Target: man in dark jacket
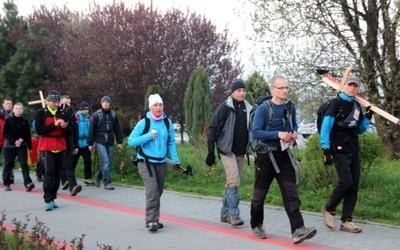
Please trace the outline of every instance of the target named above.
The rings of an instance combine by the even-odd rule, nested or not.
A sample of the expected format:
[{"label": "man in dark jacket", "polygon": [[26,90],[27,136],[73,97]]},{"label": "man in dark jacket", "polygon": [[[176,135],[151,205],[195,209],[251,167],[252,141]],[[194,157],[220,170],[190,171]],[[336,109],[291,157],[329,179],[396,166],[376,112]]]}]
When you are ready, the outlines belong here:
[{"label": "man in dark jacket", "polygon": [[60,175],[62,185],[62,189],[65,190],[69,188],[71,196],[75,196],[82,190],[82,186],[77,184],[75,173],[75,167],[73,164],[73,155],[77,154],[78,148],[78,133],[76,121],[75,116],[72,110],[71,105],[71,98],[67,95],[62,95],[60,102],[60,106],[64,111],[68,118],[66,119],[72,128],[72,133],[66,136],[66,145],[67,147],[65,153],[65,160],[61,170],[61,177]]},{"label": "man in dark jacket", "polygon": [[221,211],[221,222],[229,223],[233,226],[238,226],[243,225],[243,221],[240,217],[239,203],[240,199],[238,188],[240,184],[240,180],[244,162],[244,156],[247,150],[248,136],[249,115],[252,107],[245,99],[246,95],[246,87],[242,79],[234,80],[231,90],[232,94],[229,97],[226,102],[220,105],[214,114],[208,128],[207,136],[208,154],[206,160],[207,166],[212,166],[215,162],[215,156],[214,149],[216,145],[226,172],[226,181],[225,190],[223,198],[223,205]]},{"label": "man in dark jacket", "polygon": [[46,169],[43,184],[45,207],[45,211],[49,211],[59,207],[54,201],[57,197],[57,192],[60,185],[60,171],[65,159],[65,151],[67,147],[65,137],[66,135],[70,135],[73,131],[73,127],[68,123],[68,117],[60,106],[59,108],[60,96],[59,92],[52,90],[46,98],[47,103],[46,107],[38,110],[35,115],[35,119],[36,133],[40,136],[39,143],[39,150],[43,158],[44,164]]},{"label": "man in dark jacket", "polygon": [[87,141],[89,146],[89,150],[92,151],[94,143],[96,143],[97,150],[99,154],[101,163],[101,169],[95,174],[96,178],[96,186],[100,187],[101,183],[101,179],[103,179],[105,190],[114,190],[114,188],[111,184],[111,173],[112,161],[114,146],[114,134],[118,145],[118,149],[122,151],[123,135],[116,111],[110,109],[111,102],[111,98],[107,96],[103,96],[101,99],[101,104],[102,108],[93,113],[89,131],[89,135]]}]

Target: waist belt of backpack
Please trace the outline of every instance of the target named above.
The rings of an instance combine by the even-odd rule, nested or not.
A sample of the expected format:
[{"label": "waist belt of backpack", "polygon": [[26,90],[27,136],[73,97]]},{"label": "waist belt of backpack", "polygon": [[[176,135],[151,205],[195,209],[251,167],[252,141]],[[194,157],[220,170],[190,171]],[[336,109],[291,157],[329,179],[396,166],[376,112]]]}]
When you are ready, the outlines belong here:
[{"label": "waist belt of backpack", "polygon": [[278,147],[271,147],[263,143],[261,143],[258,145],[259,149],[258,147],[257,153],[262,154],[268,153],[268,154],[270,158],[274,168],[277,174],[281,173],[280,172],[280,170],[277,164],[274,156],[272,152],[274,151],[278,151]]},{"label": "waist belt of backpack", "polygon": [[159,157],[155,157],[149,156],[143,153],[143,150],[140,149],[138,153],[140,155],[145,159],[144,161],[146,164],[149,174],[150,177],[153,177],[153,173],[152,173],[149,160],[153,160],[160,161],[164,159],[168,154],[168,151],[165,156],[161,158]]},{"label": "waist belt of backpack", "polygon": [[[274,168],[277,174],[281,173],[280,172],[280,170],[277,164],[274,156],[272,152],[275,151],[277,151],[281,148],[277,147],[270,147],[266,145],[263,145],[262,150],[256,153],[268,153]],[[298,169],[294,159],[291,153],[289,147],[288,149],[284,151],[287,151],[287,153],[292,165],[296,172],[298,172]]]}]

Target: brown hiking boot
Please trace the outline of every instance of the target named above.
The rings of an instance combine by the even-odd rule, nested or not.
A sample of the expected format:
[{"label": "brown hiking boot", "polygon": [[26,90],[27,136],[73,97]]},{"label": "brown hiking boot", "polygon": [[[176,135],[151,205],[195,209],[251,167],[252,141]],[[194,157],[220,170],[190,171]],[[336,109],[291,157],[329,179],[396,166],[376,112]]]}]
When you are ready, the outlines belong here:
[{"label": "brown hiking boot", "polygon": [[362,232],[362,228],[358,226],[357,226],[351,221],[346,221],[341,224],[340,231],[348,232],[353,233],[358,233]]},{"label": "brown hiking boot", "polygon": [[232,219],[231,220],[230,224],[233,226],[240,226],[244,224],[243,220],[239,217],[238,218]]},{"label": "brown hiking boot", "polygon": [[324,206],[322,209],[322,213],[324,221],[325,226],[327,227],[331,230],[336,230],[336,228],[334,222],[334,213],[326,211],[326,209]]}]

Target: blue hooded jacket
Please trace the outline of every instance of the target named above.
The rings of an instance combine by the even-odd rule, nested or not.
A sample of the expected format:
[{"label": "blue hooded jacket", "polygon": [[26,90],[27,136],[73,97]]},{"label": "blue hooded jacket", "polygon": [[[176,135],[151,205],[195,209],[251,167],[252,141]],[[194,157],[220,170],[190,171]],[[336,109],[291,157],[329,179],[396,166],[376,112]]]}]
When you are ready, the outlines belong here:
[{"label": "blue hooded jacket", "polygon": [[88,146],[87,140],[89,133],[90,124],[91,116],[90,114],[85,115],[80,111],[79,110],[76,114],[76,119],[78,127],[78,148],[83,148]]},{"label": "blue hooded jacket", "polygon": [[[146,117],[150,119],[150,126],[149,131],[145,134],[143,134],[146,122],[145,119],[140,120],[132,131],[128,139],[128,146],[133,147],[141,146],[144,153],[149,156],[157,158],[161,158],[166,157],[162,161],[148,160],[154,163],[165,163],[167,160],[166,156],[168,151],[171,158],[172,164],[180,164],[179,158],[177,152],[175,141],[175,136],[173,127],[171,121],[164,115],[162,119],[158,120],[154,120],[151,115],[151,112],[147,112]],[[157,130],[157,136],[155,140],[152,139],[151,130]],[[163,119],[168,119],[168,121],[170,124],[168,132]],[[139,153],[136,157],[140,160],[145,160]]]}]

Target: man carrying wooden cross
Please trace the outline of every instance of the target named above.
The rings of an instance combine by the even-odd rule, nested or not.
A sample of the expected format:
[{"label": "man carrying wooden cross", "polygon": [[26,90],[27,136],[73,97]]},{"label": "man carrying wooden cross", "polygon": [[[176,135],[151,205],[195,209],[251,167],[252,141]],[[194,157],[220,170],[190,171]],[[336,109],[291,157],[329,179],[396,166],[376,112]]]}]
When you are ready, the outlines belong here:
[{"label": "man carrying wooden cross", "polygon": [[321,128],[321,145],[324,152],[324,164],[330,166],[333,162],[337,172],[339,180],[331,195],[329,200],[322,209],[325,225],[332,230],[336,230],[333,218],[337,207],[343,199],[343,210],[341,218],[342,223],[340,229],[341,231],[353,233],[360,233],[363,229],[352,222],[352,215],[357,201],[357,197],[360,175],[360,149],[358,139],[358,135],[364,133],[369,126],[372,116],[374,112],[368,106],[364,115],[360,105],[354,100],[359,90],[360,84],[360,79],[356,76],[350,75],[344,82],[342,91],[339,96],[331,101],[325,113]]}]

